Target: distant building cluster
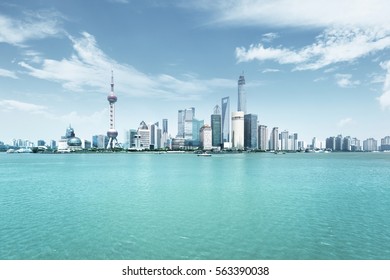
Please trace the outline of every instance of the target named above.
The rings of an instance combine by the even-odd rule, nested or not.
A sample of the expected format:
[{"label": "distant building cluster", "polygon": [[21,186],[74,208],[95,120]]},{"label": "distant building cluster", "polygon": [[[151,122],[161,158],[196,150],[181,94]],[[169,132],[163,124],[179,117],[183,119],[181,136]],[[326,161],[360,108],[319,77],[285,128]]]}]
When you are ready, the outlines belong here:
[{"label": "distant building cluster", "polygon": [[230,97],[222,97],[220,105],[216,104],[210,117],[210,122],[206,122],[197,118],[194,107],[178,110],[177,129],[177,134],[174,138],[169,134],[168,125],[168,119],[162,119],[161,126],[159,121],[148,123],[142,120],[137,129],[126,130],[123,144],[118,143],[117,139],[118,133],[115,127],[115,104],[118,98],[114,93],[114,78],[111,74],[111,90],[107,98],[109,105],[109,128],[106,135],[92,135],[92,141],[82,140],[76,136],[73,128],[69,125],[64,136],[58,141],[51,140],[49,144],[42,140],[38,140],[36,145],[28,140],[14,139],[12,145],[6,145],[0,141],[0,150],[28,151],[35,147],[41,150],[49,149],[59,152],[68,152],[86,149],[108,149],[123,148],[130,151],[167,149],[178,150],[220,150],[224,149],[233,150],[289,151],[317,151],[321,150],[354,152],[363,151],[371,152],[380,151],[390,151],[390,136],[383,137],[380,142],[372,138],[367,139],[362,141],[353,137],[340,135],[328,137],[324,142],[318,141],[315,136],[309,144],[299,140],[298,133],[292,133],[286,130],[280,131],[277,126],[269,130],[267,126],[259,123],[258,115],[247,112],[246,105],[245,78],[243,74],[238,77],[238,105],[236,111],[230,112]]}]

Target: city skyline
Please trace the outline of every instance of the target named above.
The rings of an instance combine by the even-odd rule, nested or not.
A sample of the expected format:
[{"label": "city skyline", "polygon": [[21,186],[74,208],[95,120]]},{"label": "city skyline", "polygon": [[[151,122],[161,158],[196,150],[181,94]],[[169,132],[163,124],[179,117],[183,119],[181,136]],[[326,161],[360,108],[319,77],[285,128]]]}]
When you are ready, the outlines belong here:
[{"label": "city skyline", "polygon": [[[230,113],[237,108],[237,79],[244,70],[245,76],[246,112],[257,115],[259,124],[266,125],[270,132],[273,127],[299,134],[299,138],[309,143],[314,136],[323,142],[328,137],[340,134],[365,140],[372,137],[378,140],[390,134],[387,124],[390,119],[390,59],[388,53],[390,45],[390,27],[386,12],[390,4],[385,1],[359,1],[338,3],[334,1],[294,1],[289,5],[284,1],[274,1],[270,4],[263,1],[176,1],[165,3],[146,1],[107,0],[97,2],[92,12],[89,1],[69,1],[66,5],[49,1],[13,1],[0,4],[0,49],[3,55],[0,59],[0,114],[3,124],[0,141],[9,142],[13,139],[28,139],[34,142],[39,139],[58,140],[70,123],[80,138],[91,140],[92,135],[105,134],[108,126],[107,96],[111,69],[115,72],[116,92],[120,100],[116,109],[116,128],[119,133],[119,142],[123,142],[126,130],[136,129],[141,121],[152,123],[166,119],[172,124],[176,123],[178,109],[194,107],[197,111],[197,117],[208,124],[215,105],[219,105],[223,97],[230,97]],[[176,127],[170,124],[169,132],[173,137],[177,134]]]}]

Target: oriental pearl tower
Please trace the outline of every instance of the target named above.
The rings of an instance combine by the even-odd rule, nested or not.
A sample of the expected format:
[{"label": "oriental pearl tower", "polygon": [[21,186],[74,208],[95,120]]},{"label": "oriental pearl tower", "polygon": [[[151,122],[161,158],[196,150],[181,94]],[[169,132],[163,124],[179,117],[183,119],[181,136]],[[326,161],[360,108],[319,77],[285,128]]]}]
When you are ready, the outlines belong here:
[{"label": "oriental pearl tower", "polygon": [[115,128],[115,104],[117,100],[117,96],[114,93],[114,84],[113,71],[110,72],[112,72],[111,79],[111,91],[109,95],[108,94],[107,99],[109,103],[109,114],[110,126],[108,132],[107,130],[107,135],[109,139],[107,147],[107,149],[112,149],[116,147],[120,147],[120,146],[117,140],[118,133],[116,129]]}]

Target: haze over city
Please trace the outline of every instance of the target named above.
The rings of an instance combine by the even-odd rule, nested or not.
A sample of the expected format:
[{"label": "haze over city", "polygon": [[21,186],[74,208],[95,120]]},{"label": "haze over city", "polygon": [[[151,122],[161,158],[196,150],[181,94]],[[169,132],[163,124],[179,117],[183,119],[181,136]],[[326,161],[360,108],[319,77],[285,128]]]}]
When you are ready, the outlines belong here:
[{"label": "haze over city", "polygon": [[197,118],[209,123],[215,104],[220,105],[222,97],[230,96],[231,112],[237,109],[237,79],[244,71],[246,84],[247,113],[258,114],[258,123],[299,134],[299,139],[309,142],[315,137],[320,140],[340,134],[365,139],[371,137],[379,139],[389,134],[390,108],[390,22],[388,18],[390,3],[386,1],[311,1],[307,0],[245,1],[145,1],[109,0],[104,1],[5,1],[0,4],[0,85],[0,117],[3,121],[0,141],[9,142],[14,138],[28,139],[34,142],[39,139],[60,139],[70,123],[79,138],[89,139],[96,134],[105,134],[109,126],[107,95],[110,91],[111,69],[115,74],[115,91],[118,98],[116,105],[116,127],[119,141],[123,142],[125,130],[138,127],[141,121],[152,124],[165,118],[169,120],[169,133],[174,137],[177,132],[177,111],[195,106]]}]

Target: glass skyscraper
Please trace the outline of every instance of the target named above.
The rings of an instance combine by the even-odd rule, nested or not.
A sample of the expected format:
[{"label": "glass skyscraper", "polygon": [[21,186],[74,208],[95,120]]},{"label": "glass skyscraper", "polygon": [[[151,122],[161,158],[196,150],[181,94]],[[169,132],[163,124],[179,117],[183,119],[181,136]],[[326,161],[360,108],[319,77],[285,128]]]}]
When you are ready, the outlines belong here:
[{"label": "glass skyscraper", "polygon": [[220,108],[217,104],[214,108],[214,112],[211,116],[211,120],[212,140],[212,146],[215,147],[220,147],[222,143],[222,119],[220,111]]},{"label": "glass skyscraper", "polygon": [[244,147],[247,148],[252,149],[256,149],[257,147],[257,122],[258,116],[255,114],[248,114],[244,115]]},{"label": "glass skyscraper", "polygon": [[229,97],[225,97],[221,99],[222,111],[222,142],[230,142],[230,101]]},{"label": "glass skyscraper", "polygon": [[245,85],[245,79],[243,75],[241,75],[240,77],[239,75],[238,86],[238,111],[240,111],[244,112],[244,115],[246,112],[246,101],[244,85]]}]

